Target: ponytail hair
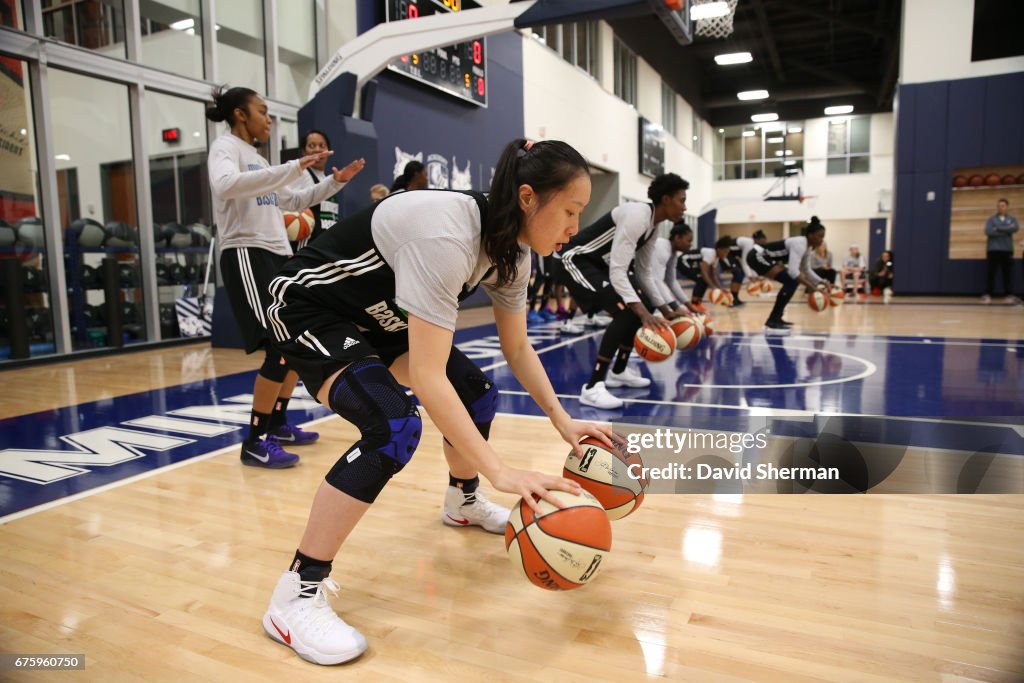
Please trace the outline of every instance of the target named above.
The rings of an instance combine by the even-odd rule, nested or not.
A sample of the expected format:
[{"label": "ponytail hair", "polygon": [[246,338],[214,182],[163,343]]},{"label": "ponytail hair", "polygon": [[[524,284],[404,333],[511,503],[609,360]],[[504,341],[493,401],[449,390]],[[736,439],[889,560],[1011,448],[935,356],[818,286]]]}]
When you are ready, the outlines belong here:
[{"label": "ponytail hair", "polygon": [[213,105],[206,107],[206,118],[215,122],[226,121],[230,127],[235,125],[234,109],[241,109],[246,110],[250,98],[259,95],[254,90],[242,87],[235,87],[228,89],[224,85],[213,91]]},{"label": "ponytail hair", "polygon": [[825,230],[825,226],[821,223],[819,218],[816,215],[811,217],[811,218],[804,230],[804,235],[807,236],[814,234],[820,231],[822,232]]},{"label": "ponytail hair", "polygon": [[488,208],[482,234],[484,252],[495,265],[499,284],[508,284],[517,278],[517,265],[521,250],[518,240],[524,217],[519,206],[519,186],[528,185],[537,193],[541,206],[578,176],[589,173],[589,166],[580,153],[565,142],[555,140],[534,142],[520,138],[511,141],[504,149],[496,165],[488,199]]},{"label": "ponytail hair", "polygon": [[405,166],[402,174],[396,177],[390,189],[391,193],[401,190],[406,190],[409,184],[414,177],[425,169],[424,163],[414,160],[408,162]]}]

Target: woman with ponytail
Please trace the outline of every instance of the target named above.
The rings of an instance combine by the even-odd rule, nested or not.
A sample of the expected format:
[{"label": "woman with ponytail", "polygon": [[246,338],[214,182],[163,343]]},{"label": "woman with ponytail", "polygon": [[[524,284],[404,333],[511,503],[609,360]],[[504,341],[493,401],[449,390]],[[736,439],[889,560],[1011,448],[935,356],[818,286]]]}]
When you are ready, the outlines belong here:
[{"label": "woman with ponytail", "polygon": [[536,509],[536,497],[555,502],[549,490],[578,492],[578,485],[561,477],[517,469],[504,464],[487,441],[499,394],[492,380],[452,344],[459,303],[480,284],[491,298],[502,351],[514,375],[549,418],[563,439],[581,456],[580,439],[589,434],[611,445],[611,427],[573,421],[561,405],[527,336],[526,315],[531,248],[543,257],[561,248],[578,230],[579,217],[591,194],[588,166],[576,150],[561,141],[530,142],[520,139],[508,144],[497,163],[490,193],[446,191],[395,193],[336,224],[291,259],[270,285],[272,301],[265,312],[274,345],[316,399],[354,425],[360,435],[331,468],[316,493],[304,533],[289,568],[280,577],[263,620],[265,632],[307,660],[334,665],[357,657],[367,648],[366,638],[332,611],[324,590],[337,591],[338,585],[327,576],[343,542],[391,478],[411,460],[423,429],[418,409],[403,387],[410,387],[444,437],[443,451],[451,471],[440,520],[451,527],[479,526],[492,533],[503,533],[510,510],[488,501],[478,486],[481,473],[500,491],[517,494]]},{"label": "woman with ponytail", "polygon": [[801,283],[810,289],[819,288],[827,292],[830,288],[828,282],[811,270],[808,260],[809,252],[822,244],[825,236],[825,229],[817,216],[812,216],[802,235],[764,244],[748,253],[748,263],[758,275],[780,282],[783,286],[776,298],[775,303],[765,324],[765,334],[780,335],[787,335],[793,324],[783,320],[784,309]]},{"label": "woman with ponytail", "polygon": [[287,423],[287,406],[298,377],[290,371],[281,356],[268,345],[264,308],[269,302],[269,282],[292,253],[282,221],[281,210],[300,211],[337,193],[365,165],[358,159],[339,171],[336,167],[324,182],[299,190],[287,188],[306,170],[333,154],[327,149],[272,167],[256,150],[254,142],[266,143],[271,133],[272,120],[263,99],[251,89],[237,87],[214,92],[214,103],[205,111],[209,120],[228,123],[229,130],[214,140],[209,149],[208,168],[220,254],[221,275],[248,354],[263,349],[265,359],[256,379],[249,430],[241,450],[241,462],[246,465],[276,469],[294,466],[300,458],[282,448],[281,441],[295,446],[314,442],[318,435]]}]

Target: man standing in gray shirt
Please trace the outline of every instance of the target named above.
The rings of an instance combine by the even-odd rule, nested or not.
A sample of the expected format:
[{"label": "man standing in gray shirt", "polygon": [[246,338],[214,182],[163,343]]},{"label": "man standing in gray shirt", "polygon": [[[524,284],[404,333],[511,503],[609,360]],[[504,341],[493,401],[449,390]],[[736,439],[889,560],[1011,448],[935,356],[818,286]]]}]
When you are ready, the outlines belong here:
[{"label": "man standing in gray shirt", "polygon": [[1004,294],[1008,302],[1018,302],[1019,300],[1011,294],[1011,270],[1013,250],[1013,234],[1019,231],[1020,227],[1018,221],[1015,217],[1008,215],[1008,199],[1002,198],[997,201],[997,213],[988,218],[985,225],[985,232],[987,236],[987,274],[986,289],[981,300],[986,303],[990,302],[993,293],[996,270],[1001,268]]}]

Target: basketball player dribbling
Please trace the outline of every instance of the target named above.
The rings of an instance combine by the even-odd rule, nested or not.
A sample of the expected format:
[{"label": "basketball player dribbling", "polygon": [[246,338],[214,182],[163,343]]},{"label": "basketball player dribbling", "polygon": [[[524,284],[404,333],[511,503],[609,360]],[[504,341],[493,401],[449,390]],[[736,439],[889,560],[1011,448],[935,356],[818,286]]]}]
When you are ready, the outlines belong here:
[{"label": "basketball player dribbling", "polygon": [[503,532],[510,510],[486,501],[478,487],[481,472],[500,491],[518,494],[536,510],[535,496],[558,505],[549,489],[578,493],[578,485],[566,479],[504,465],[487,441],[499,394],[493,382],[452,343],[459,302],[481,284],[491,297],[501,348],[510,369],[566,441],[581,455],[579,440],[590,434],[611,446],[612,428],[573,420],[561,406],[527,335],[526,318],[531,248],[544,256],[560,248],[577,232],[580,213],[589,200],[591,188],[587,163],[571,146],[559,141],[530,142],[520,139],[508,144],[498,161],[490,193],[444,191],[396,193],[337,223],[288,262],[270,285],[272,301],[265,310],[275,347],[299,374],[316,399],[356,426],[361,436],[333,465],[316,493],[306,528],[289,569],[280,576],[262,623],[267,633],[306,659],[320,664],[336,664],[358,657],[368,646],[364,636],[340,618],[328,603],[326,593],[339,590],[328,574],[343,542],[391,478],[406,466],[418,446],[423,425],[416,407],[401,385],[410,387],[445,438],[443,449],[451,471],[441,521],[452,526],[478,525],[493,532]]}]

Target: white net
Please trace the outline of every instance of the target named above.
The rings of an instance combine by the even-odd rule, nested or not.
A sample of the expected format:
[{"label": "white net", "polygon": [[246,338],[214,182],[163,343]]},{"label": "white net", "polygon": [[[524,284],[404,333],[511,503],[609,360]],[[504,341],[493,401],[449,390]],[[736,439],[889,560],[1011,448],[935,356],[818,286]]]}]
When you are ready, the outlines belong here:
[{"label": "white net", "polygon": [[[726,0],[729,7],[729,13],[724,16],[706,19],[700,19],[696,21],[695,35],[711,38],[724,38],[730,36],[733,32],[733,21],[738,0]],[[717,0],[691,0],[691,6],[696,6],[712,2]]]}]

